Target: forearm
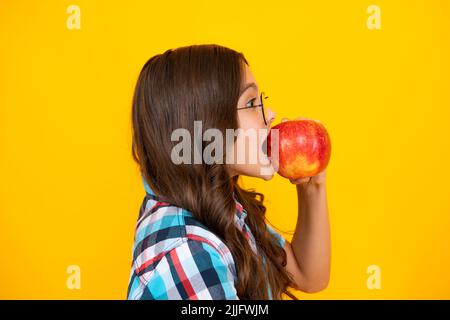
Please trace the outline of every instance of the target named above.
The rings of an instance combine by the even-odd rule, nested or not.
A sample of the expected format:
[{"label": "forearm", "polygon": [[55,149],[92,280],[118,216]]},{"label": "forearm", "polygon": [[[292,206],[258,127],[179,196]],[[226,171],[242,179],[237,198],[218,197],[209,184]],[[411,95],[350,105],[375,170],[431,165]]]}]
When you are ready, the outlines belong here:
[{"label": "forearm", "polygon": [[330,272],[330,230],[327,203],[326,187],[325,184],[306,188],[297,185],[298,203],[298,219],[291,245],[300,270],[305,280],[310,288],[315,291],[324,289],[328,284]]}]

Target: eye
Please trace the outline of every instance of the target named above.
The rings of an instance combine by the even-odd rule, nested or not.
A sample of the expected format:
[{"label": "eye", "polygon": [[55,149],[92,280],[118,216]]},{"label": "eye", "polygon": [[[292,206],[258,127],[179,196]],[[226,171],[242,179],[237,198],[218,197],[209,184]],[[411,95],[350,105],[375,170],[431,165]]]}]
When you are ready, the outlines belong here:
[{"label": "eye", "polygon": [[246,107],[250,108],[254,107],[254,104],[256,100],[256,98],[252,98],[254,99],[249,100],[246,105]]}]

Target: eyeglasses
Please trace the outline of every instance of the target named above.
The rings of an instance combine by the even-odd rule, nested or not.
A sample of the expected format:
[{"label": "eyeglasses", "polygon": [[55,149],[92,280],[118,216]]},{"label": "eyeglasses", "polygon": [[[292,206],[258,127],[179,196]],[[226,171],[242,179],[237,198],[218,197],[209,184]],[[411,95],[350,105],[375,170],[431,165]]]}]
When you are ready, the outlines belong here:
[{"label": "eyeglasses", "polygon": [[260,104],[255,105],[248,107],[249,106],[237,108],[237,110],[246,109],[254,108],[259,107],[261,107],[261,109],[265,125],[267,126],[267,121],[265,115],[265,111],[263,101],[264,100],[268,98],[268,96],[265,96],[264,92],[261,92],[260,99]]}]

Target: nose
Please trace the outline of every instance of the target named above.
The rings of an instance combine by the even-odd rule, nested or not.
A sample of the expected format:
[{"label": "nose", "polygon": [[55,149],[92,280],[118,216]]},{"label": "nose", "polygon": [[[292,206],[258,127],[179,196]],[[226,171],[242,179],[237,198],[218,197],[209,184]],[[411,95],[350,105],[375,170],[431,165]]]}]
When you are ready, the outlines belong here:
[{"label": "nose", "polygon": [[267,118],[268,126],[270,126],[273,121],[274,121],[276,117],[276,113],[274,112],[269,108],[267,108]]}]

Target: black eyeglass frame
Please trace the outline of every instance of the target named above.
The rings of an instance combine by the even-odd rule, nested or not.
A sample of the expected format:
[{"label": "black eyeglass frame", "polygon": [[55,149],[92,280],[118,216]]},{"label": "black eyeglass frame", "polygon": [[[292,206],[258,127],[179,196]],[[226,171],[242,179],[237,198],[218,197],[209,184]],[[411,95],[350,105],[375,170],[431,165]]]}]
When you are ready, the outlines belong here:
[{"label": "black eyeglass frame", "polygon": [[263,92],[261,92],[260,97],[260,104],[254,105],[250,107],[243,107],[237,108],[237,110],[246,109],[254,108],[259,107],[261,107],[261,111],[262,111],[263,118],[265,125],[267,125],[267,121],[265,115],[265,111],[263,101],[264,100],[270,97],[264,95],[266,94]]}]

